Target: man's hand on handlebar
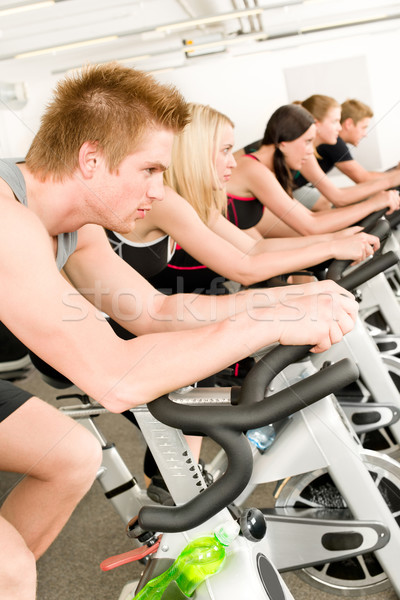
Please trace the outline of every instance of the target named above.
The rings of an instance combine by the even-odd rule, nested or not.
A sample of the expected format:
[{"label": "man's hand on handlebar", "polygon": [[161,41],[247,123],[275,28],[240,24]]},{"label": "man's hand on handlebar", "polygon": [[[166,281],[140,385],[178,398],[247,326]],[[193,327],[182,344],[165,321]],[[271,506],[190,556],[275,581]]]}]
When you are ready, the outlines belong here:
[{"label": "man's hand on handlebar", "polygon": [[330,288],[326,286],[320,286],[319,290],[309,295],[303,292],[296,293],[293,288],[287,289],[286,297],[281,296],[280,305],[276,306],[278,320],[280,329],[279,342],[285,345],[312,345],[312,352],[322,352],[328,349],[331,345],[340,341],[344,335],[353,329],[358,311],[358,305],[353,296],[339,286]]},{"label": "man's hand on handlebar", "polygon": [[292,297],[309,296],[317,294],[329,294],[331,293],[344,295],[354,301],[354,297],[352,293],[346,290],[341,285],[329,279],[319,281],[315,280],[304,284],[294,284],[289,287],[283,287],[273,288],[274,292],[276,292],[276,296],[280,302],[285,303],[288,297]]}]

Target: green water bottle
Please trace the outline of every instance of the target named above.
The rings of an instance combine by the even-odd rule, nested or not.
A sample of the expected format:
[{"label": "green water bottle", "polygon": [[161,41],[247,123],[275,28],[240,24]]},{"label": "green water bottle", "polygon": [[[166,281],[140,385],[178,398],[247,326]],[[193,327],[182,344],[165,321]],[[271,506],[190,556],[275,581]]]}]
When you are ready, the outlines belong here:
[{"label": "green water bottle", "polygon": [[135,596],[134,600],[160,600],[171,582],[175,581],[181,592],[187,596],[192,596],[198,586],[207,578],[220,570],[225,559],[226,549],[238,535],[240,528],[237,522],[232,520],[224,523],[215,530],[213,535],[198,538],[189,542],[168,570],[159,576],[149,581],[143,589]]}]

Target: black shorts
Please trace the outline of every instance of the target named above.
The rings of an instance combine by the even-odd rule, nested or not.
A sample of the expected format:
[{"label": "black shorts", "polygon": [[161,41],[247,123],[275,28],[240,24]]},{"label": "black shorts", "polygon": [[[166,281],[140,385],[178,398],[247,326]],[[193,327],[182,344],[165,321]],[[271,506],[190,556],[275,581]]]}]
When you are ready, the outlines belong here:
[{"label": "black shorts", "polygon": [[34,395],[18,387],[6,380],[0,379],[0,422],[4,420],[29,399]]}]

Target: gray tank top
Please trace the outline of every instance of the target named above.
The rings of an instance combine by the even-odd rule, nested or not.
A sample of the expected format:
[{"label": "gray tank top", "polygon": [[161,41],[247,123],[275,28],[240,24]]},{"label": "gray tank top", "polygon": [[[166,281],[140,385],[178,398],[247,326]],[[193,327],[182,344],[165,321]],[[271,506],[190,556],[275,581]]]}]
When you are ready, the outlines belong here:
[{"label": "gray tank top", "polygon": [[[24,159],[0,159],[0,177],[9,185],[18,201],[27,207],[27,198],[25,181],[21,172],[17,166],[17,163],[24,162]],[[61,270],[67,261],[70,255],[75,251],[77,243],[77,231],[73,232],[65,233],[57,235],[57,252],[56,261],[57,267]]]}]

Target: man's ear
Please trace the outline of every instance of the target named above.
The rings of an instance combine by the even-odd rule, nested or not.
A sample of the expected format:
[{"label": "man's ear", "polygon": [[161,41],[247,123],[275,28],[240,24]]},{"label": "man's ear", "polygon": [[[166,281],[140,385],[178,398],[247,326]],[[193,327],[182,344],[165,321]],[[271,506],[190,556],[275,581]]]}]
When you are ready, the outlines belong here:
[{"label": "man's ear", "polygon": [[354,121],[349,116],[348,118],[344,120],[341,124],[343,130],[349,130],[353,125],[354,127]]},{"label": "man's ear", "polygon": [[83,143],[79,151],[79,167],[81,172],[84,177],[88,179],[92,178],[98,166],[100,157],[98,146],[98,142],[90,142],[88,141]]}]

